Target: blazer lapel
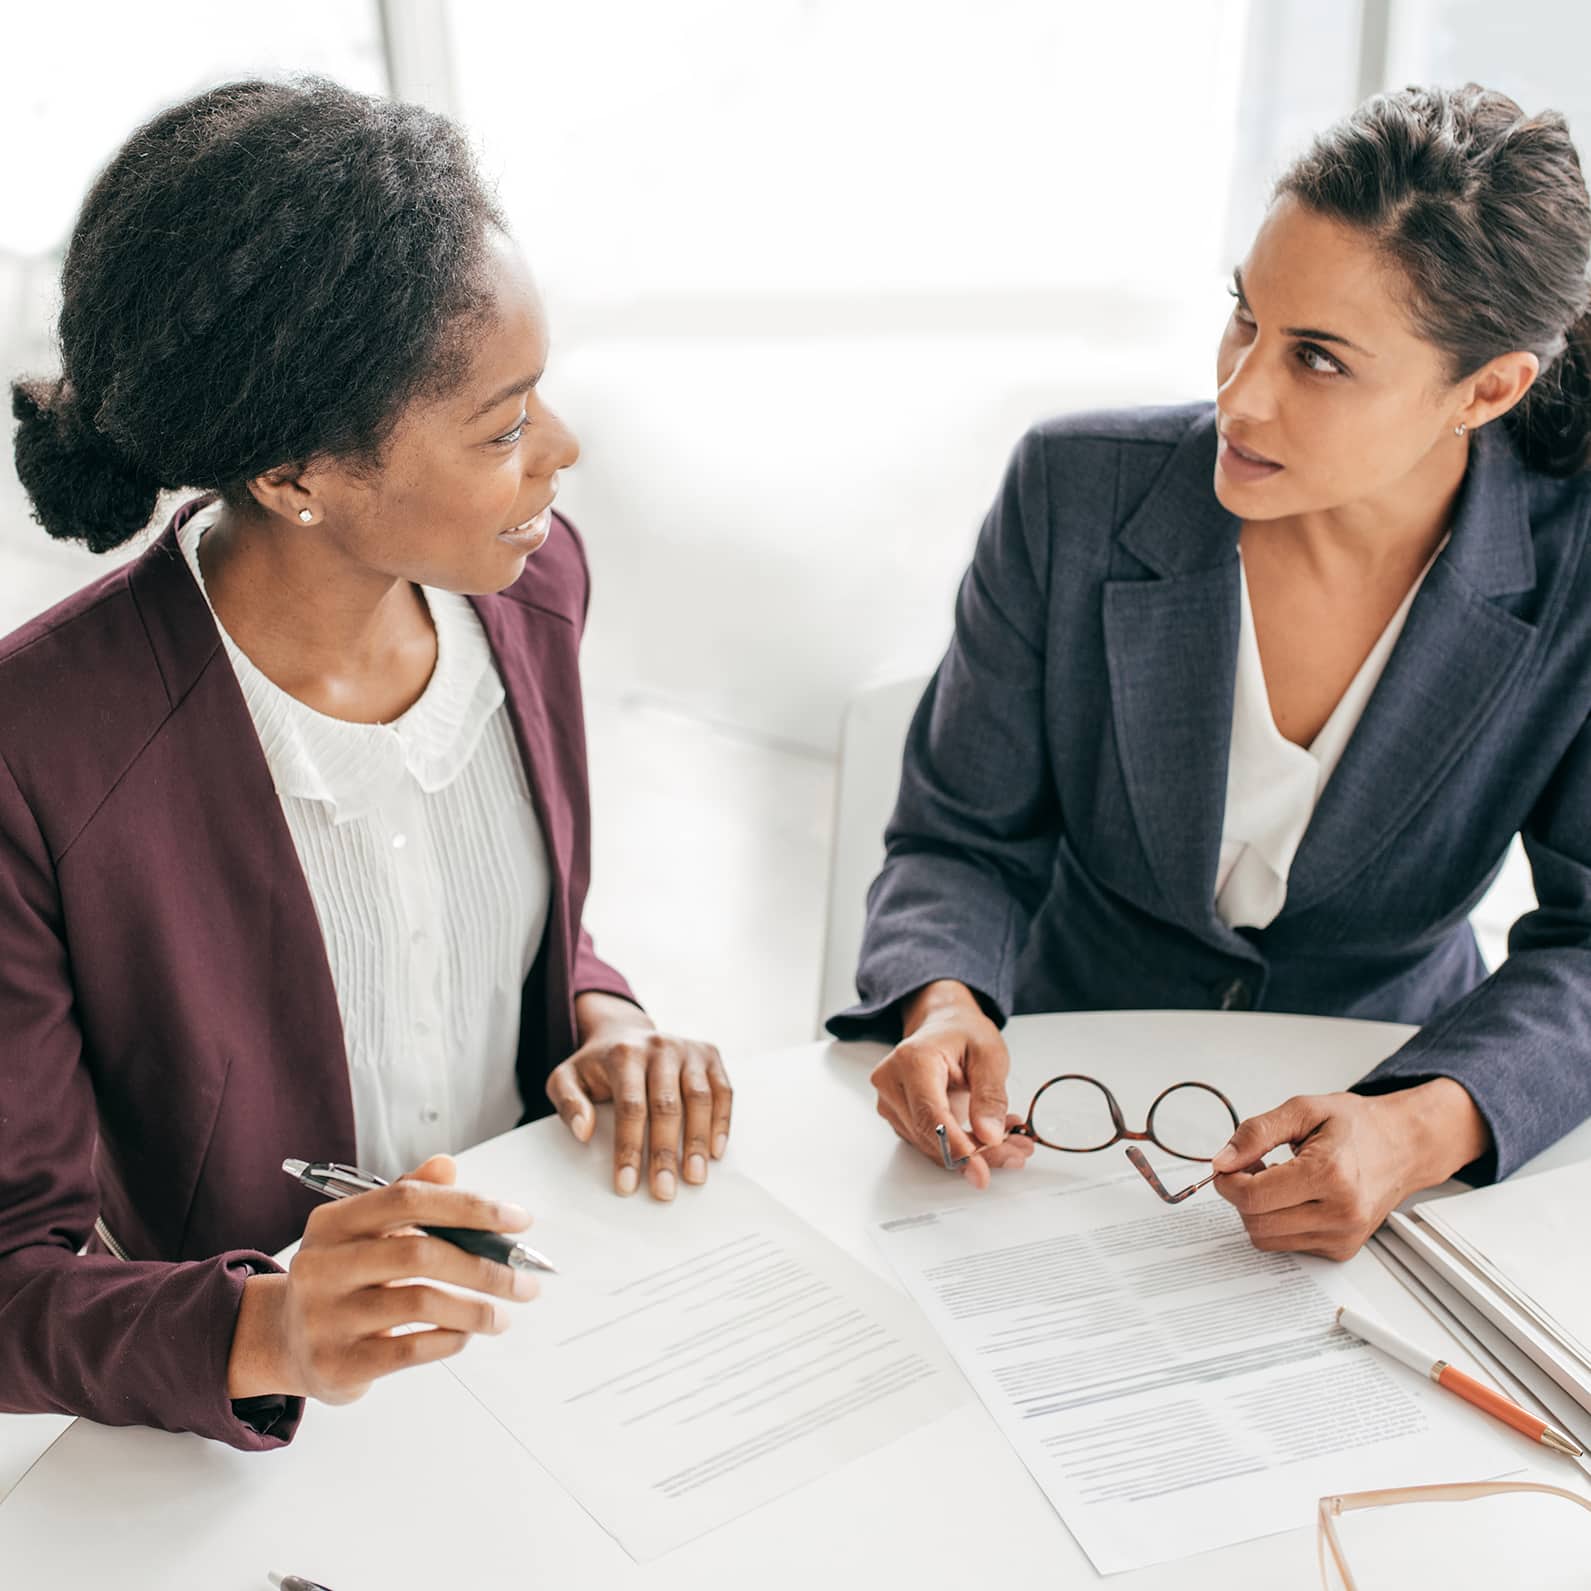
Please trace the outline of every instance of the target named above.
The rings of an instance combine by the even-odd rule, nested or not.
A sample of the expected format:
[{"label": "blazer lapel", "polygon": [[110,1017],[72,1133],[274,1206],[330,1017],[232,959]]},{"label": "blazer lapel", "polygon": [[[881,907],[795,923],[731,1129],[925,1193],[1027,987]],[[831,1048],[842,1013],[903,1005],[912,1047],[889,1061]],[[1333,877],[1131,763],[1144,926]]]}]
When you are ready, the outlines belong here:
[{"label": "blazer lapel", "polygon": [[[251,1047],[244,1064],[231,1067],[245,1110],[250,1089],[278,1089],[287,1095],[303,1155],[352,1161],[355,1154],[355,1127],[342,1024],[322,936],[309,889],[241,689],[224,655],[215,622],[177,544],[175,529],[208,499],[198,499],[180,508],[171,525],[129,572],[131,589],[172,705],[183,704],[181,732],[199,735],[191,756],[197,776],[171,798],[195,803],[186,826],[216,854],[216,888],[226,895],[203,929],[210,937],[195,945],[194,977],[228,979],[235,1004],[259,1022],[259,1034],[230,1034],[232,1044]],[[269,1230],[266,1207],[280,1206],[278,1219],[296,1233],[312,1200],[281,1177],[267,1183],[256,1214]]]},{"label": "blazer lapel", "polygon": [[1304,909],[1320,900],[1373,859],[1385,842],[1407,824],[1440,783],[1449,778],[1534,642],[1536,628],[1490,599],[1531,590],[1535,574],[1525,473],[1500,425],[1475,438],[1469,472],[1457,509],[1450,540],[1425,579],[1381,678],[1319,802],[1292,865],[1285,911]]},{"label": "blazer lapel", "polygon": [[1215,435],[1213,413],[1196,421],[1118,537],[1123,548],[1160,578],[1108,580],[1103,591],[1103,619],[1115,731],[1132,816],[1169,916],[1230,953],[1253,956],[1252,946],[1221,922],[1214,912],[1215,882],[1224,812],[1240,607],[1237,547],[1239,525],[1213,494]]},{"label": "blazer lapel", "polygon": [[542,830],[550,870],[548,998],[552,1011],[568,998],[568,983],[573,961],[573,926],[570,920],[571,879],[574,845],[574,798],[585,799],[584,754],[561,739],[573,732],[567,713],[555,722],[548,710],[548,695],[564,701],[579,700],[579,683],[573,666],[574,646],[565,632],[569,620],[516,597],[498,595],[471,597],[496,659],[534,808]]}]

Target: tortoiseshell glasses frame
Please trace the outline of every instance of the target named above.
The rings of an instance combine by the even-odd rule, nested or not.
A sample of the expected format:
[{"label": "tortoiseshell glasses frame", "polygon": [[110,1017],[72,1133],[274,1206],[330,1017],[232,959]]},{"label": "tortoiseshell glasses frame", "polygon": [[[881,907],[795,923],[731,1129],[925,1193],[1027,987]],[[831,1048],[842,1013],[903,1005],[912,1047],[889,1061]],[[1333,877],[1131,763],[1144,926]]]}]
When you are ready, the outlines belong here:
[{"label": "tortoiseshell glasses frame", "polygon": [[[1010,1130],[1008,1136],[1023,1136],[1042,1146],[1065,1153],[1094,1153],[1127,1140],[1127,1157],[1157,1195],[1168,1204],[1180,1203],[1215,1179],[1211,1175],[1173,1194],[1167,1189],[1137,1143],[1146,1142],[1177,1158],[1208,1164],[1214,1155],[1192,1155],[1163,1141],[1155,1132],[1156,1113],[1165,1100],[1183,1089],[1197,1089],[1213,1096],[1227,1110],[1234,1132],[1241,1119],[1228,1097],[1212,1085],[1195,1081],[1178,1082],[1164,1089],[1151,1104],[1144,1131],[1130,1131],[1117,1099],[1105,1083],[1087,1074],[1060,1074],[1047,1081],[1035,1092],[1024,1122]],[[1061,1144],[1045,1138],[1035,1126],[1035,1116],[1044,1094],[1059,1083],[1078,1082],[1092,1085],[1102,1093],[1115,1132],[1103,1142],[1086,1146]],[[978,1154],[985,1152],[996,1145],[981,1145],[970,1154],[955,1158],[950,1152],[943,1125],[936,1129],[946,1170],[957,1170]]]}]

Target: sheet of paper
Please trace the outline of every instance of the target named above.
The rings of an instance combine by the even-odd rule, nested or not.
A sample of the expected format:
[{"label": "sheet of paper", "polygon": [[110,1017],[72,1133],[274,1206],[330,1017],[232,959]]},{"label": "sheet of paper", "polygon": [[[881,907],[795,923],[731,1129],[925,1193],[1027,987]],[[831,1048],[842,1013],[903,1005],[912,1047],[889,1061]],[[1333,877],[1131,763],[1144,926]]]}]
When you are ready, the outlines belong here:
[{"label": "sheet of paper", "polygon": [[[544,1278],[542,1295],[501,1339],[478,1338],[450,1367],[464,1384],[636,1559],[650,1559],[925,1424],[966,1400],[966,1387],[908,1299],[806,1225],[747,1178],[715,1167],[708,1190],[665,1208],[615,1201],[538,1214],[533,1240],[559,1263],[561,1274]],[[514,1198],[499,1178],[493,1193]]]},{"label": "sheet of paper", "polygon": [[1334,1323],[1339,1303],[1360,1303],[1347,1266],[1255,1250],[1231,1207],[1213,1196],[1166,1208],[1131,1174],[1123,1179],[972,1202],[883,1223],[875,1231],[880,1245],[1033,1475],[1095,1566],[1104,1574],[1153,1564],[1310,1523],[1321,1495],[1400,1485],[1483,1478],[1519,1468],[1521,1456],[1508,1432],[1341,1331]]}]

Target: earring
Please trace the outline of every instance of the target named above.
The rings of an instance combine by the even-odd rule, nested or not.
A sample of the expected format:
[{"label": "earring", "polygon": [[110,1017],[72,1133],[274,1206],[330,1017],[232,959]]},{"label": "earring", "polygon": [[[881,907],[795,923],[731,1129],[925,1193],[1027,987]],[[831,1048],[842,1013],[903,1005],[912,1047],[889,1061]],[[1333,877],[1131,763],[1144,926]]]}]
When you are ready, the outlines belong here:
[{"label": "earring", "polygon": [[1466,434],[1467,426],[1465,423],[1461,423],[1454,427],[1454,436],[1462,437]]},{"label": "earring", "polygon": [[298,516],[301,522],[308,524],[312,522],[314,518],[313,511],[306,507],[299,511]]}]

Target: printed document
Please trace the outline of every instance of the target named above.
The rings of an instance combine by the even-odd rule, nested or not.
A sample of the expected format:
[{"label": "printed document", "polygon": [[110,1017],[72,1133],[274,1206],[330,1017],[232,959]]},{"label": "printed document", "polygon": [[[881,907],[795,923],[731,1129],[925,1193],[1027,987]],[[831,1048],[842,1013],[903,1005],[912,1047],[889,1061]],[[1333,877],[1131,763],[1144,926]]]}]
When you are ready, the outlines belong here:
[{"label": "printed document", "polygon": [[754,1182],[715,1166],[709,1187],[666,1208],[620,1201],[565,1211],[543,1205],[530,1239],[561,1267],[502,1338],[477,1338],[448,1368],[637,1560],[652,1558],[919,1427],[967,1400],[965,1386],[907,1298],[795,1217]]},{"label": "printed document", "polygon": [[1345,1265],[1253,1249],[1235,1210],[1210,1192],[1173,1208],[1160,1204],[1131,1172],[1122,1179],[973,1201],[879,1224],[878,1242],[1029,1469],[1099,1572],[1121,1572],[1311,1523],[1321,1495],[1395,1486],[1488,1478],[1524,1463],[1518,1438],[1336,1327],[1336,1306],[1361,1303],[1350,1276],[1367,1255]]}]

